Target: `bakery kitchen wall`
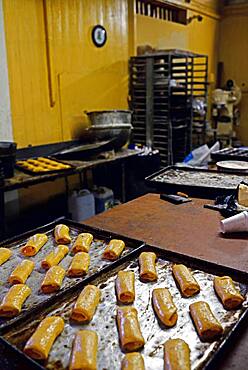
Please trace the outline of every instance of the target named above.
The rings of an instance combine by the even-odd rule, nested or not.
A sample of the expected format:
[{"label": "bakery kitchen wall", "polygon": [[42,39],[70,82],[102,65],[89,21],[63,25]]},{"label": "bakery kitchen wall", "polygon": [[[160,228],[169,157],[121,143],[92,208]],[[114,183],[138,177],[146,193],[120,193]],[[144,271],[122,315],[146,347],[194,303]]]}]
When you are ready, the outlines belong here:
[{"label": "bakery kitchen wall", "polygon": [[[79,135],[83,126],[88,125],[83,110],[123,108],[127,108],[128,64],[129,55],[133,55],[137,45],[149,43],[157,47],[169,47],[182,48],[208,54],[210,58],[210,72],[215,73],[216,42],[218,35],[218,1],[210,0],[193,0],[187,5],[190,15],[203,14],[203,22],[194,21],[188,27],[169,22],[134,14],[135,0],[2,0],[3,4],[8,62],[13,133],[19,147],[69,140]],[[108,35],[107,44],[102,48],[96,48],[91,41],[91,30],[95,24],[101,24],[106,28]],[[175,0],[170,2],[186,5],[184,0]]]}]

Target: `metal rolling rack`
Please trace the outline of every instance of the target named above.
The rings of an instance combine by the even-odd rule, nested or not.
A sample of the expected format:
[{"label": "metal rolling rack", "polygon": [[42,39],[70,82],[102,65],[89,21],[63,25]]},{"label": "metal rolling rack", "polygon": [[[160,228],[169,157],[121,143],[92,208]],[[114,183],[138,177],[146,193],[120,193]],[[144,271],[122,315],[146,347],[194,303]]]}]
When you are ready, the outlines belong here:
[{"label": "metal rolling rack", "polygon": [[182,161],[186,155],[190,152],[192,145],[192,127],[194,120],[194,115],[192,105],[193,97],[202,95],[200,89],[197,87],[202,76],[199,73],[197,59],[207,57],[181,51],[173,50],[169,50],[130,58],[129,66],[130,75],[129,84],[130,107],[133,112],[133,142],[144,145],[160,151],[161,163],[163,166]]}]

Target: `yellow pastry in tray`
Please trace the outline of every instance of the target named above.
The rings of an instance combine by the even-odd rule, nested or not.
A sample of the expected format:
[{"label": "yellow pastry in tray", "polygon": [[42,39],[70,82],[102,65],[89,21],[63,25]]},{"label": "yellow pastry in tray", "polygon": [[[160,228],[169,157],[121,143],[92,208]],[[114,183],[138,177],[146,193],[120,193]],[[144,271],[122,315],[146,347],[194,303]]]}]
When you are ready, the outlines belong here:
[{"label": "yellow pastry in tray", "polygon": [[13,252],[10,249],[2,247],[0,249],[0,265],[4,264],[11,256]]},{"label": "yellow pastry in tray", "polygon": [[68,226],[63,224],[60,224],[55,227],[54,235],[55,233],[55,240],[57,244],[69,244],[71,241],[70,234],[69,236],[69,231],[70,231]]},{"label": "yellow pastry in tray", "polygon": [[11,274],[8,279],[9,283],[14,284],[25,284],[26,281],[28,277],[29,277],[33,270],[35,265],[33,261],[29,260],[24,260],[19,264],[17,266]]},{"label": "yellow pastry in tray", "polygon": [[134,352],[126,354],[122,360],[121,365],[121,370],[145,370],[145,366],[143,357],[140,353],[136,352]]},{"label": "yellow pastry in tray", "polygon": [[76,333],[76,335],[74,339],[69,370],[97,370],[97,362],[98,340],[98,336],[96,332],[91,330],[81,330]]},{"label": "yellow pastry in tray", "polygon": [[40,360],[44,360],[48,358],[49,353],[55,340],[62,332],[64,328],[64,321],[61,317],[57,316],[50,316],[42,320],[37,328],[26,344],[24,348],[24,352],[29,356],[34,359]]},{"label": "yellow pastry in tray", "polygon": [[144,281],[153,281],[157,280],[156,263],[156,254],[153,252],[142,252],[139,257],[140,275],[140,279]]},{"label": "yellow pastry in tray", "polygon": [[116,282],[116,289],[118,301],[125,304],[129,304],[133,302],[135,299],[135,276],[133,271],[119,271],[117,275]]},{"label": "yellow pastry in tray", "polygon": [[192,274],[186,266],[182,264],[174,264],[172,268],[173,274],[180,288],[181,292],[184,297],[190,297],[200,292],[200,287],[198,283],[195,279]]},{"label": "yellow pastry in tray", "polygon": [[79,234],[74,243],[72,249],[73,253],[84,252],[89,252],[93,239],[93,235],[89,233],[83,233]]},{"label": "yellow pastry in tray", "polygon": [[31,237],[21,249],[21,253],[26,256],[32,256],[36,255],[41,248],[46,244],[48,240],[48,236],[47,235],[43,233],[44,234],[36,234]]},{"label": "yellow pastry in tray", "polygon": [[112,239],[109,244],[106,248],[103,254],[103,258],[109,260],[115,260],[119,258],[123,251],[125,247],[125,245],[124,241],[116,239]]},{"label": "yellow pastry in tray", "polygon": [[117,323],[121,346],[124,351],[128,352],[132,352],[137,350],[144,346],[145,342],[142,334],[140,328],[137,311],[134,307],[130,306],[125,307],[117,308]]},{"label": "yellow pastry in tray", "polygon": [[82,323],[89,322],[93,317],[100,300],[101,296],[101,292],[99,288],[93,285],[87,285],[80,294],[72,310],[71,317],[71,319]]},{"label": "yellow pastry in tray", "polygon": [[52,266],[47,272],[41,285],[41,289],[43,292],[44,293],[51,293],[56,291],[59,290],[62,284],[65,274],[65,270],[60,266]]},{"label": "yellow pastry in tray", "polygon": [[202,341],[211,341],[223,333],[223,328],[212,312],[207,302],[201,301],[193,303],[189,306],[190,308],[190,314],[192,319],[194,323],[199,336]]},{"label": "yellow pastry in tray", "polygon": [[180,339],[168,339],[164,344],[164,370],[191,370],[190,355],[190,350],[188,345],[184,340]]},{"label": "yellow pastry in tray", "polygon": [[41,267],[47,270],[53,266],[58,265],[59,262],[68,254],[69,250],[69,249],[67,246],[63,245],[59,245],[41,261]]},{"label": "yellow pastry in tray", "polygon": [[78,252],[73,258],[70,266],[68,270],[68,276],[75,277],[85,275],[89,272],[88,271],[90,264],[90,256],[88,253],[84,252]]},{"label": "yellow pastry in tray", "polygon": [[0,317],[12,317],[16,316],[21,312],[22,306],[25,301],[31,293],[31,290],[27,285],[23,284],[17,284],[13,286],[12,286],[7,293],[3,299],[0,305]]},{"label": "yellow pastry in tray", "polygon": [[166,288],[157,288],[153,290],[152,294],[152,298],[153,306],[157,316],[163,324],[169,327],[171,327],[175,325],[177,321],[178,317],[177,313],[177,309],[174,303],[171,295],[168,289]]},{"label": "yellow pastry in tray", "polygon": [[217,275],[214,279],[214,288],[223,305],[226,309],[235,309],[239,307],[244,301],[244,298],[236,288],[233,281],[231,277],[227,276],[217,277]]}]

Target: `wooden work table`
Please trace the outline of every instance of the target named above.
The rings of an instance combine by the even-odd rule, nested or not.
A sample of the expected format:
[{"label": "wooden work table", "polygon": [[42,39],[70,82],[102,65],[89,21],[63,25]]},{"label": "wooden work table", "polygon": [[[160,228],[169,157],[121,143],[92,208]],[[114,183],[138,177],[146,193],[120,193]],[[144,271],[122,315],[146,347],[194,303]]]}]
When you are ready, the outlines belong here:
[{"label": "wooden work table", "polygon": [[[87,224],[127,236],[133,238],[142,240],[149,244],[162,248],[171,250],[230,267],[246,272],[248,272],[248,236],[224,237],[219,233],[219,222],[221,218],[219,212],[203,208],[204,204],[213,202],[205,199],[193,199],[192,202],[179,205],[174,205],[166,201],[160,200],[159,195],[149,194],[127,203],[87,220]],[[242,332],[235,340],[235,344],[232,343],[229,350],[227,349],[225,358],[221,358],[221,363],[214,369],[227,370],[246,370],[248,366],[248,332],[247,328],[243,328]]]}]

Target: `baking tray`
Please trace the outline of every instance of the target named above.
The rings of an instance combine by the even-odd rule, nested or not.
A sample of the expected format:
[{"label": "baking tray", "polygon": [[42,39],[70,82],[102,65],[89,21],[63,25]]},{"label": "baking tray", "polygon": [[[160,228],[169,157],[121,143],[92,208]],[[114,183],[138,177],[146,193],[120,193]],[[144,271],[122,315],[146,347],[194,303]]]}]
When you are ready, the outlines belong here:
[{"label": "baking tray", "polygon": [[[15,167],[20,171],[21,171],[30,175],[45,175],[49,174],[60,173],[62,172],[67,174],[72,172],[75,170],[75,166],[71,165],[71,164],[53,157],[48,156],[44,158],[50,159],[59,163],[65,164],[70,166],[70,168],[65,169],[61,169],[46,171],[34,172],[23,167],[15,163]],[[21,160],[33,159],[35,160],[39,158],[35,157],[32,157],[32,158],[23,159]]]},{"label": "baking tray", "polygon": [[211,159],[217,162],[218,161],[229,160],[233,160],[248,161],[248,147],[234,148],[230,147],[232,148],[225,148],[211,153]]},{"label": "baking tray", "polygon": [[[29,370],[42,369],[46,368],[60,370],[68,369],[71,349],[74,336],[76,331],[81,329],[92,329],[97,331],[99,336],[98,363],[98,370],[111,369],[120,369],[120,364],[123,354],[120,349],[115,317],[116,313],[116,298],[114,285],[117,272],[124,269],[132,269],[135,273],[136,297],[134,305],[137,309],[142,333],[146,342],[145,347],[141,352],[145,359],[146,370],[163,370],[163,344],[167,339],[178,337],[183,339],[189,344],[191,351],[192,370],[211,369],[219,358],[224,349],[247,320],[248,313],[247,282],[248,274],[240,271],[173,252],[159,249],[155,247],[146,246],[137,249],[116,262],[96,278],[92,277],[83,282],[97,285],[101,289],[102,299],[92,321],[86,325],[79,325],[70,323],[69,318],[72,307],[80,291],[66,292],[61,301],[56,303],[53,307],[47,308],[28,320],[22,320],[18,325],[15,323],[1,332],[0,345],[1,350],[8,353],[8,360],[12,370],[25,369],[24,363]],[[65,321],[65,328],[63,332],[54,343],[47,362],[36,362],[26,356],[22,351],[25,344],[34,331],[41,320],[48,315],[61,315]],[[210,303],[211,308],[226,330],[221,338],[211,343],[202,343],[197,335],[189,315],[189,304],[199,300],[204,300]],[[151,297],[152,289],[165,286],[169,288],[178,309],[178,321],[175,327],[167,329],[159,325],[151,304]],[[226,311],[214,293],[213,284],[213,275],[230,275],[240,287],[242,294],[246,295],[246,299],[241,309],[234,311]],[[172,262],[181,262],[191,268],[201,287],[201,292],[193,298],[182,298],[172,276],[171,270]],[[139,281],[138,255],[145,250],[154,251],[158,257],[157,266],[158,282],[148,283],[143,283]],[[0,366],[2,357],[0,355]]]},{"label": "baking tray", "polygon": [[[113,262],[108,261],[101,258],[104,249],[109,241],[113,238],[121,239],[125,242],[126,247],[122,254],[123,257],[134,248],[139,247],[145,243],[142,242],[86,225],[62,218],[60,218],[48,224],[7,240],[0,243],[0,247],[6,247],[12,249],[14,253],[9,260],[4,263],[0,268],[0,302],[11,286],[7,280],[10,274],[18,264],[24,259],[29,259],[35,262],[35,267],[31,275],[27,280],[26,284],[31,288],[32,292],[25,302],[21,312],[16,318],[0,318],[0,329],[11,324],[13,322],[18,321],[22,318],[28,316],[36,310],[39,310],[40,306],[49,305],[56,301],[60,297],[68,290],[72,289],[81,284],[84,280],[93,275],[95,276],[98,272],[110,266]],[[84,277],[71,277],[65,276],[61,289],[57,292],[49,294],[43,294],[40,290],[41,283],[45,275],[46,271],[40,267],[41,260],[57,245],[54,239],[53,234],[55,226],[60,223],[68,225],[70,229],[70,235],[72,239],[72,243],[68,244],[69,250],[79,233],[86,232],[92,233],[94,239],[89,253],[91,260],[88,274]],[[37,233],[47,233],[49,240],[34,257],[25,257],[20,252],[21,246],[25,244],[29,237]],[[67,271],[73,257],[72,253],[68,253],[59,264]]]},{"label": "baking tray", "polygon": [[203,198],[214,199],[218,196],[223,195],[228,195],[237,188],[238,185],[243,181],[248,181],[248,174],[240,173],[232,174],[227,172],[195,168],[176,166],[168,166],[145,178],[147,184],[155,188],[158,192],[175,193],[179,191],[187,193],[189,195]]}]

